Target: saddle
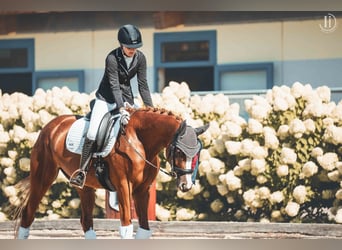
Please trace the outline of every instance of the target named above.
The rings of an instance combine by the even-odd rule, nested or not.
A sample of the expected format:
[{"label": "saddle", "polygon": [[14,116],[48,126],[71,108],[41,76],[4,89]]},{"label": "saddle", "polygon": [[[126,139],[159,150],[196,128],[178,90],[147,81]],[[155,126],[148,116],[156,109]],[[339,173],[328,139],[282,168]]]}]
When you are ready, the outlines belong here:
[{"label": "saddle", "polygon": [[[97,133],[96,140],[96,145],[95,149],[93,153],[93,157],[96,158],[94,165],[96,176],[101,184],[104,188],[111,191],[116,191],[113,185],[109,179],[109,168],[107,162],[103,158],[107,156],[112,150],[115,144],[118,134],[120,130],[120,113],[118,109],[114,110],[106,113],[102,119],[99,126]],[[89,127],[90,118],[92,110],[87,115],[83,117],[79,117],[71,126],[68,132],[66,139],[66,147],[71,153],[81,154],[84,141]]]}]

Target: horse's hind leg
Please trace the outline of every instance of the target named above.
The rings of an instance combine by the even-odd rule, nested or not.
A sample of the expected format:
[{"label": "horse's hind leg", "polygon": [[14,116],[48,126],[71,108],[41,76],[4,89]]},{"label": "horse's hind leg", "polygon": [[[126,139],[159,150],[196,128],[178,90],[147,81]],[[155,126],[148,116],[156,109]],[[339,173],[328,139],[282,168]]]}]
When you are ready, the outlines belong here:
[{"label": "horse's hind leg", "polygon": [[58,170],[50,156],[46,151],[42,154],[35,149],[33,149],[31,155],[30,181],[30,187],[27,201],[22,211],[21,218],[20,226],[17,237],[20,238],[28,238],[29,234],[29,229],[34,220],[35,214],[36,211],[42,198],[50,187],[58,174]]},{"label": "horse's hind leg", "polygon": [[84,185],[83,189],[77,189],[77,191],[81,200],[81,206],[82,212],[81,219],[80,219],[83,230],[85,233],[85,238],[88,239],[94,239],[96,238],[96,234],[94,230],[93,229],[93,211],[95,203],[95,190],[92,188],[85,186]]}]

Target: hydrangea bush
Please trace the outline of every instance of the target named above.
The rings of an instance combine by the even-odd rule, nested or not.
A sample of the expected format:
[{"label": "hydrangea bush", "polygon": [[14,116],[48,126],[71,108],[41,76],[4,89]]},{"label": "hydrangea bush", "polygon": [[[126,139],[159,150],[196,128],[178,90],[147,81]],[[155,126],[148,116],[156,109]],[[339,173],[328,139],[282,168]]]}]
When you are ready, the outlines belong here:
[{"label": "hydrangea bush", "polygon": [[[204,146],[201,153],[198,177],[194,186],[189,192],[183,193],[177,190],[174,179],[160,172],[157,177],[157,193],[156,216],[160,221],[177,220],[210,220],[280,222],[301,222],[342,223],[342,102],[336,103],[330,101],[330,89],[324,86],[314,89],[308,84],[294,83],[291,87],[283,86],[275,86],[264,95],[245,100],[245,108],[249,118],[241,117],[239,104],[229,102],[229,98],[222,94],[192,95],[186,83],[171,82],[163,91],[152,96],[155,106],[170,110],[186,119],[188,124],[195,127],[210,123],[209,129],[200,136]],[[18,194],[15,184],[28,175],[30,150],[43,126],[53,118],[62,114],[85,114],[89,109],[89,102],[94,96],[55,87],[51,90],[45,91],[38,89],[32,97],[19,93],[0,95],[0,220],[12,219],[12,215],[8,205],[18,206]],[[80,211],[78,195],[61,173],[50,190],[44,197],[39,207],[37,217],[52,219],[63,217],[79,217]],[[105,191],[101,189],[96,192],[96,205],[94,217],[103,217],[105,205]],[[161,166],[170,171],[170,166],[165,160],[164,152],[160,152]]]},{"label": "hydrangea bush", "polygon": [[[159,220],[212,220],[282,222],[333,222],[342,223],[342,146],[342,102],[336,103],[330,101],[330,89],[325,86],[314,89],[309,84],[304,85],[296,81],[292,87],[284,86],[275,86],[264,95],[245,100],[245,107],[248,114],[247,120],[239,115],[239,105],[235,103],[230,104],[229,99],[221,94],[201,97],[196,95],[191,96],[186,84],[171,83],[158,98],[157,106],[165,106],[183,115],[194,126],[210,123],[209,129],[200,137],[205,144],[201,154],[198,179],[193,189],[186,193],[179,192],[172,181],[163,173],[159,173],[157,186],[158,194],[157,215]],[[170,169],[169,165],[164,161],[164,168]]]}]

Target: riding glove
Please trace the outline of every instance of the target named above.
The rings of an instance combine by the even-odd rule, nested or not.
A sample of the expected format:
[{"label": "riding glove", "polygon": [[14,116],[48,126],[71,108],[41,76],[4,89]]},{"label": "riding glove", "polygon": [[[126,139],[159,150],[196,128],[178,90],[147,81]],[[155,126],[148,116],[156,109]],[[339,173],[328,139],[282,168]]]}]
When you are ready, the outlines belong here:
[{"label": "riding glove", "polygon": [[120,121],[122,126],[126,126],[128,123],[130,119],[130,114],[125,109],[121,109],[120,111],[121,115]]}]

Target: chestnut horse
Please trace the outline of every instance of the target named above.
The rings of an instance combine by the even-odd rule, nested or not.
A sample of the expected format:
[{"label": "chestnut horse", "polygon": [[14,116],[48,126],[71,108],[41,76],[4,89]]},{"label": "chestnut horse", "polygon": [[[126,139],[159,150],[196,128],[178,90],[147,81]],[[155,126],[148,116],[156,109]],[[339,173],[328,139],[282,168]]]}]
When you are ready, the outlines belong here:
[{"label": "chestnut horse", "polygon": [[[191,178],[193,169],[189,168],[189,158],[177,146],[187,129],[195,135],[196,142],[200,140],[196,137],[207,129],[208,125],[197,128],[190,127],[179,117],[170,112],[163,109],[149,108],[134,109],[128,108],[131,115],[129,123],[124,127],[124,133],[120,133],[112,150],[104,159],[109,164],[109,178],[117,192],[119,203],[121,225],[119,229],[120,238],[133,238],[132,216],[130,206],[133,198],[139,225],[135,238],[147,238],[151,236],[148,220],[149,189],[158,174],[159,168],[158,153],[166,147],[167,159],[170,163],[179,188],[183,192],[190,190],[192,185]],[[20,222],[15,230],[17,238],[28,238],[30,227],[34,220],[36,210],[42,198],[56,178],[60,169],[68,179],[74,171],[79,168],[80,155],[69,152],[66,148],[66,137],[69,129],[77,117],[73,115],[63,115],[52,119],[42,130],[31,152],[31,160],[28,193],[19,215]],[[86,238],[96,238],[96,234],[93,228],[93,210],[95,202],[95,189],[103,188],[95,175],[95,169],[90,167],[83,189],[76,188],[81,201],[82,214],[80,220]]]}]

